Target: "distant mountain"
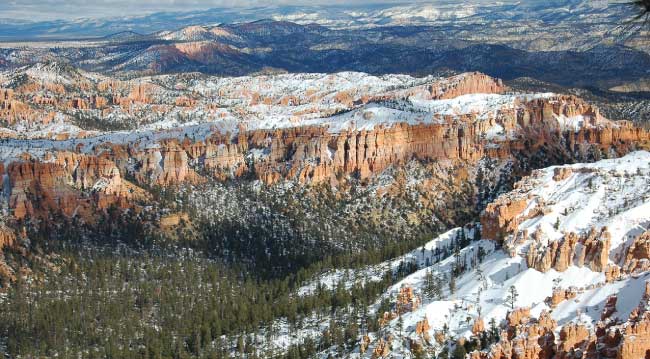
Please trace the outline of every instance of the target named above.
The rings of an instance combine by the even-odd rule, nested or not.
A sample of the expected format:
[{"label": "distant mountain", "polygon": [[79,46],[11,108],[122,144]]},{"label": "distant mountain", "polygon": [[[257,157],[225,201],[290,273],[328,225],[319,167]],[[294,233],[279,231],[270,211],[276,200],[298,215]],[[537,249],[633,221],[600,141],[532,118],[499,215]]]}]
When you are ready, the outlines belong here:
[{"label": "distant mountain", "polygon": [[[334,29],[316,24],[303,25],[291,22],[265,19],[252,22],[212,25],[194,25],[142,35],[134,31],[126,31],[91,40],[8,43],[0,48],[0,66],[14,68],[57,59],[66,61],[84,70],[128,77],[185,72],[197,72],[227,76],[237,76],[266,72],[320,72],[359,71],[375,74],[402,73],[420,76],[435,73],[479,71],[508,80],[523,76],[572,87],[595,87],[607,89],[647,77],[650,66],[650,54],[640,49],[618,44],[593,43],[588,37],[573,36],[568,28],[547,33],[548,41],[533,40],[538,29],[526,28],[515,34],[498,36],[486,26],[387,26],[353,29]],[[561,22],[559,29],[570,26]]]},{"label": "distant mountain", "polygon": [[[484,2],[468,1],[461,3],[454,1],[439,1],[416,4],[404,4],[313,6],[274,6],[250,8],[217,8],[200,11],[180,12],[163,12],[140,16],[113,18],[65,20],[33,22],[0,19],[0,39],[50,39],[100,37],[125,31],[133,31],[139,33],[150,33],[196,25],[211,25],[257,21],[261,19],[269,19],[300,24],[319,24],[334,29],[365,28],[380,26],[423,26],[452,27],[459,31],[466,31],[468,27],[489,25],[485,30],[495,34],[499,32],[506,37],[532,31],[539,33],[564,25],[571,24],[575,35],[601,35],[609,25],[618,23],[621,19],[631,17],[632,7],[618,3],[609,4],[605,1],[579,0],[560,0],[539,2]],[[548,40],[553,37],[542,36]]]},{"label": "distant mountain", "polygon": [[331,72],[353,70],[376,74],[401,73],[420,75],[478,70],[507,79],[524,76],[564,85],[607,89],[647,77],[650,66],[650,42],[633,28],[626,32],[618,25],[635,15],[632,7],[625,4],[586,0],[558,0],[547,2],[468,2],[437,1],[433,3],[329,6],[275,6],[252,8],[218,8],[201,11],[159,13],[123,18],[64,20],[41,22],[0,20],[0,46],[0,67],[13,68],[56,59],[66,61],[86,70],[132,77],[137,76],[188,71],[230,76],[267,72]]},{"label": "distant mountain", "polygon": [[150,37],[149,35],[145,35],[132,31],[122,31],[117,33],[107,35],[102,38],[102,40],[115,41],[121,42],[124,41],[133,41],[142,40]]}]

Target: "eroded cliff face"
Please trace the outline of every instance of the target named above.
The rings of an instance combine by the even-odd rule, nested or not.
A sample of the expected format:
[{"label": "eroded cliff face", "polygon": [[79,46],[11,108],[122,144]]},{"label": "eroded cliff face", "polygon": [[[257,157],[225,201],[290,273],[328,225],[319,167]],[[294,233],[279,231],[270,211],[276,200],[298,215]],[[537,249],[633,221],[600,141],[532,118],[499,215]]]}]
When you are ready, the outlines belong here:
[{"label": "eroded cliff face", "polygon": [[[594,168],[586,165],[557,167],[550,171],[533,171],[533,174],[515,185],[515,190],[488,205],[481,215],[482,233],[483,238],[499,241],[511,255],[520,255],[525,258],[528,267],[544,273],[552,269],[563,273],[571,266],[586,267],[595,272],[604,272],[609,282],[630,274],[643,272],[648,269],[648,235],[646,231],[628,243],[626,238],[617,237],[614,241],[605,221],[598,222],[598,218],[613,220],[618,212],[625,211],[647,200],[647,195],[638,196],[632,192],[623,194],[622,204],[603,205],[599,208],[591,210],[592,222],[585,218],[579,234],[573,230],[575,223],[569,219],[577,216],[575,204],[563,198],[566,202],[558,204],[554,198],[549,197],[549,191],[540,190],[540,185],[559,188],[567,198],[576,191],[582,191],[585,196],[592,196],[595,201],[606,201],[605,192],[598,192],[596,182],[604,182],[606,189],[615,192],[624,190],[633,177],[641,187],[645,183],[643,170],[639,169],[634,173],[603,168]],[[531,221],[545,219],[546,225],[530,225]],[[562,223],[565,219],[571,221],[568,229],[564,229]],[[572,184],[573,187],[560,188],[560,184]],[[584,182],[576,182],[579,177]],[[619,195],[612,193],[612,198]],[[633,186],[628,189],[634,192]]]},{"label": "eroded cliff face", "polygon": [[639,307],[632,312],[628,321],[624,323],[621,329],[620,343],[617,348],[616,359],[650,358],[650,282],[647,282],[644,298]]},{"label": "eroded cliff face", "polygon": [[[301,126],[271,131],[267,130],[246,131],[234,137],[217,133],[202,142],[183,141],[180,145],[186,155],[179,153],[174,163],[180,173],[189,172],[187,158],[192,159],[212,170],[236,177],[253,165],[258,178],[269,184],[285,179],[297,180],[301,183],[316,183],[335,180],[338,175],[356,175],[363,180],[377,174],[392,165],[399,165],[414,159],[426,160],[455,159],[464,160],[471,164],[483,157],[504,158],[524,149],[531,152],[554,144],[560,148],[564,139],[570,139],[570,146],[563,149],[569,153],[574,153],[572,149],[578,143],[586,148],[591,147],[607,151],[614,148],[624,154],[638,143],[648,140],[649,134],[626,124],[615,124],[600,121],[598,128],[586,129],[576,132],[564,132],[553,127],[558,115],[578,113],[587,116],[593,111],[583,103],[573,104],[576,99],[562,97],[548,102],[556,103],[553,113],[534,115],[538,102],[527,104],[516,111],[503,113],[498,123],[504,127],[521,130],[520,138],[498,140],[484,139],[485,134],[491,126],[471,116],[458,119],[451,116],[443,117],[439,123],[417,124],[398,123],[389,127],[379,126],[370,130],[349,130],[338,132],[332,132],[326,128],[317,126]],[[161,144],[161,151],[176,152],[180,148],[172,140]],[[184,174],[163,179],[159,184],[185,181]],[[546,137],[546,141],[528,137],[529,131]],[[523,123],[518,120],[522,116],[528,118]]]},{"label": "eroded cliff face", "polygon": [[[125,176],[132,176],[138,184],[146,186],[168,186],[200,183],[212,177],[217,179],[236,178],[252,172],[259,179],[270,185],[283,180],[295,180],[303,184],[329,183],[335,186],[341,177],[355,176],[363,181],[380,173],[388,167],[403,165],[409,161],[462,160],[470,166],[485,156],[502,160],[522,151],[535,151],[541,148],[561,147],[570,154],[572,144],[580,142],[582,146],[624,152],[638,143],[648,140],[648,133],[624,124],[601,122],[597,128],[561,132],[550,124],[557,124],[557,116],[580,114],[586,116],[594,110],[576,99],[560,97],[541,102],[537,100],[502,114],[498,121],[502,127],[517,130],[518,135],[511,138],[485,139],[488,125],[470,116],[459,119],[448,117],[439,122],[428,124],[399,123],[389,127],[379,126],[370,130],[348,130],[335,133],[324,127],[305,126],[274,130],[244,131],[235,136],[216,133],[202,141],[193,141],[189,138],[164,140],[151,145],[132,144],[101,146],[95,149],[96,155],[71,152],[59,152],[52,155],[54,160],[34,160],[12,163],[7,169],[11,191],[10,205],[16,218],[20,219],[36,214],[35,207],[55,213],[59,211],[68,216],[91,212],[93,206],[103,209],[112,204],[128,208],[131,197],[124,188],[133,185],[123,180]],[[517,216],[528,206],[525,199],[490,204],[483,221],[485,235],[499,238],[511,233],[517,225]],[[565,267],[576,240],[568,238],[559,246],[541,258],[531,250],[530,264],[541,269]],[[587,252],[572,254],[586,257],[587,265],[603,265],[593,258],[598,250],[589,240],[582,240]],[[95,184],[103,186],[101,190],[92,189]],[[536,137],[527,137],[534,132]],[[97,183],[100,179],[107,184]]]},{"label": "eroded cliff face", "polygon": [[[286,180],[306,186],[324,184],[343,187],[349,178],[356,178],[363,184],[372,181],[388,169],[400,167],[414,160],[424,162],[448,161],[466,167],[462,180],[451,177],[448,182],[459,189],[471,181],[480,160],[488,158],[502,164],[510,161],[526,171],[538,165],[529,159],[538,153],[550,162],[581,158],[595,159],[602,155],[621,155],[650,141],[650,134],[625,122],[613,123],[602,117],[597,109],[576,97],[549,94],[503,95],[506,88],[501,81],[479,73],[467,73],[447,79],[379,79],[360,74],[332,75],[309,80],[308,84],[297,83],[292,76],[229,79],[212,82],[180,82],[168,77],[151,80],[121,81],[66,72],[56,75],[57,82],[34,79],[0,92],[0,107],[6,123],[26,123],[33,120],[54,124],[55,140],[35,140],[46,134],[8,133],[7,137],[38,136],[19,141],[7,140],[3,190],[7,193],[10,222],[37,219],[53,224],[58,215],[93,224],[111,208],[137,210],[150,204],[150,193],[156,189],[201,184],[210,181],[259,179],[270,186]],[[601,271],[608,262],[603,256],[609,247],[600,235],[595,238],[569,234],[548,249],[530,247],[528,265],[542,270],[563,269],[573,261]],[[195,120],[198,124],[184,125],[180,122],[131,133],[86,131],[56,132],[72,116],[99,116],[100,121],[114,121],[124,116]],[[529,204],[525,197],[494,202],[484,213],[483,235],[502,240],[515,232],[525,216],[520,216]],[[162,228],[181,221],[159,220]],[[432,182],[427,185],[432,192],[444,186]],[[387,185],[377,192],[390,195],[391,187]],[[559,180],[571,176],[570,172],[557,174]],[[434,204],[422,203],[427,208]]]},{"label": "eroded cliff face", "polygon": [[[536,101],[524,104],[515,110],[502,112],[494,122],[480,121],[470,115],[462,118],[442,117],[441,123],[417,125],[397,124],[392,127],[332,134],[320,128],[296,128],[264,134],[256,133],[249,136],[249,148],[261,149],[269,152],[269,156],[256,167],[265,181],[270,184],[281,178],[296,178],[301,182],[318,182],[329,180],[340,174],[356,174],[363,179],[375,175],[391,165],[400,164],[412,159],[430,160],[449,159],[460,159],[472,164],[485,156],[502,159],[523,151],[535,152],[542,148],[564,150],[567,157],[577,152],[617,150],[623,155],[638,143],[646,141],[650,138],[647,132],[635,128],[625,123],[615,125],[601,120],[597,121],[598,127],[590,128],[585,127],[576,132],[556,128],[557,116],[592,116],[593,109],[574,98],[558,97],[540,103]],[[517,138],[486,139],[485,134],[496,124],[508,131],[517,131]],[[550,110],[538,110],[549,103],[553,104]],[[292,167],[287,171],[277,171],[281,168]],[[260,147],[266,142],[271,146]],[[237,148],[245,150],[245,145]],[[264,142],[255,139],[260,137]]]},{"label": "eroded cliff face", "polygon": [[475,359],[542,359],[540,358],[548,359],[553,358],[555,353],[555,336],[554,331],[558,323],[550,317],[547,312],[542,313],[538,319],[530,318],[530,308],[519,308],[508,314],[506,330],[502,332],[500,342],[492,346],[488,352],[482,352],[476,351],[470,354],[470,358]]},{"label": "eroded cliff face", "polygon": [[429,87],[430,97],[432,99],[451,99],[468,94],[485,93],[503,93],[507,88],[500,79],[495,79],[484,74],[475,72],[468,75],[464,75],[453,77],[447,81],[440,84],[436,84]]},{"label": "eroded cliff face", "polygon": [[5,182],[5,191],[9,193],[9,206],[14,218],[18,220],[29,218],[51,219],[55,216],[62,215],[69,217],[78,216],[90,222],[98,218],[104,210],[112,206],[129,209],[135,205],[135,199],[146,199],[146,194],[142,189],[123,179],[117,166],[107,153],[97,156],[91,156],[68,152],[58,152],[55,157],[49,158],[46,162],[33,160],[11,163],[7,169],[8,182]]},{"label": "eroded cliff face", "polygon": [[543,244],[538,241],[531,243],[526,256],[527,264],[530,268],[534,268],[541,272],[546,272],[552,268],[560,272],[566,271],[570,265],[585,266],[597,272],[603,272],[607,266],[611,240],[607,228],[603,228],[599,231],[592,227],[590,232],[584,236],[580,236],[572,232],[566,233],[563,239],[558,241],[554,241],[549,244]]},{"label": "eroded cliff face", "polygon": [[622,263],[623,271],[629,273],[641,273],[650,270],[650,231],[647,231],[635,238],[631,245],[627,249],[625,252],[624,262]]},{"label": "eroded cliff face", "polygon": [[1,226],[0,227],[0,250],[5,247],[9,247],[14,245],[16,241],[16,235],[13,230],[6,226],[7,225],[3,225]]},{"label": "eroded cliff face", "polygon": [[[552,327],[559,335],[552,346],[532,346],[528,344],[538,336],[526,334],[517,342],[512,340],[513,333],[525,333],[531,329],[536,330],[535,320],[526,319],[527,309],[514,310],[508,317],[506,328],[507,335],[489,351],[473,353],[472,358],[612,358],[625,359],[650,357],[650,343],[648,339],[650,284],[646,279],[650,257],[647,226],[648,176],[647,152],[638,152],[621,159],[588,164],[567,165],[536,171],[516,184],[513,191],[502,196],[487,207],[481,217],[483,238],[498,241],[511,256],[522,256],[529,271],[550,272],[579,272],[596,276],[589,286],[582,288],[560,286],[562,275],[554,283],[552,292],[545,302],[554,317],[564,316],[555,312],[565,310],[584,301],[600,291],[597,308],[601,312],[589,314],[595,319],[588,326],[576,318],[558,328],[556,322]],[[634,306],[643,285],[646,289],[638,306]]]}]

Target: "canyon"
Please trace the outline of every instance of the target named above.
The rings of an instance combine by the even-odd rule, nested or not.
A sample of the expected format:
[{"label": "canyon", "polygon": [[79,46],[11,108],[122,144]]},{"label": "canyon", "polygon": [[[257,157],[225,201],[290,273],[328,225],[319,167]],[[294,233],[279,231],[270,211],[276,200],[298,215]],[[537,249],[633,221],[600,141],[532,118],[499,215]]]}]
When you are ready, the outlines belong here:
[{"label": "canyon", "polygon": [[[271,262],[271,271],[288,270],[273,259],[302,255],[318,245],[325,254],[358,253],[378,244],[397,242],[395,228],[404,229],[402,239],[414,241],[433,232],[458,226],[406,254],[372,266],[355,268],[352,281],[366,286],[391,277],[388,290],[366,307],[377,319],[378,330],[366,330],[347,350],[324,348],[319,356],[343,352],[352,357],[382,357],[462,350],[471,358],[559,358],[594,357],[632,359],[646,355],[649,339],[647,277],[650,266],[647,219],[650,132],[629,121],[610,121],[596,106],[576,96],[551,93],[529,93],[510,88],[503,81],[475,71],[451,76],[372,75],[359,72],[287,74],[229,77],[182,74],[120,79],[51,61],[9,70],[0,74],[0,149],[3,180],[0,274],[4,289],[16,285],[36,267],[60,268],[56,255],[44,252],[43,247],[79,243],[90,248],[114,245],[135,248],[169,243],[203,249],[215,260],[253,266]],[[307,279],[291,296],[299,299],[333,287],[342,275],[338,267]],[[309,334],[283,338],[281,346],[265,341],[264,349],[283,351]],[[431,275],[452,286],[430,291]],[[305,316],[305,324],[328,328],[331,323]],[[317,222],[318,217],[351,226],[337,229]],[[287,327],[278,318],[272,326]],[[371,228],[373,235],[358,235]]]},{"label": "canyon", "polygon": [[650,359],[650,121],[648,4],[642,1],[627,3],[595,0],[505,1],[500,2],[435,0],[424,3],[266,4],[194,10],[207,4],[122,3],[107,7],[90,2],[30,6],[15,1],[0,5],[0,100],[0,354],[7,358],[77,358],[480,359]]}]

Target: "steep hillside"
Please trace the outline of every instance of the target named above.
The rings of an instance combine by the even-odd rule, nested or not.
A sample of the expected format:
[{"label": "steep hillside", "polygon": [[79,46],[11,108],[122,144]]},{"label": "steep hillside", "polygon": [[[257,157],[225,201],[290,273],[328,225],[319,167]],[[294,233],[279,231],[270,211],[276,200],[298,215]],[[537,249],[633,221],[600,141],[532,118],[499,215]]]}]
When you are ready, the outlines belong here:
[{"label": "steep hillside", "polygon": [[650,219],[650,202],[647,196],[650,184],[650,152],[635,152],[621,158],[588,164],[567,165],[538,170],[518,183],[513,191],[503,195],[487,207],[481,219],[481,239],[464,247],[454,243],[465,243],[474,237],[471,230],[455,229],[400,259],[420,269],[393,286],[383,297],[390,306],[378,303],[371,308],[381,318],[379,331],[368,333],[350,356],[357,357],[407,357],[448,351],[454,358],[466,352],[473,358],[570,358],[577,357],[620,358],[643,358],[650,349],[649,321],[650,277],[647,247]]}]

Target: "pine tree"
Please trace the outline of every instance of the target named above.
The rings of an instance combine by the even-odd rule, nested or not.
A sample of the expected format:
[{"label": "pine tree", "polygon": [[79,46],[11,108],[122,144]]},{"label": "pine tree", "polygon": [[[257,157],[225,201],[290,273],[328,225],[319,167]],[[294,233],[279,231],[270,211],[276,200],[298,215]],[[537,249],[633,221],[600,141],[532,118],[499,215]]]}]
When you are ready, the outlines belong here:
[{"label": "pine tree", "polygon": [[506,302],[510,305],[511,309],[514,309],[515,307],[516,302],[519,295],[515,286],[510,286],[510,287],[508,291],[508,295],[506,298]]},{"label": "pine tree", "polygon": [[484,248],[479,246],[477,253],[477,255],[479,263],[482,263],[486,255],[485,249]]},{"label": "pine tree", "polygon": [[432,299],[436,298],[436,278],[435,278],[431,269],[430,269],[426,271],[425,279],[425,283],[424,290],[425,294],[428,298]]},{"label": "pine tree", "polygon": [[456,289],[456,279],[454,274],[453,272],[450,276],[449,285],[450,293],[453,294],[455,293]]},{"label": "pine tree", "polygon": [[467,352],[464,347],[463,345],[457,344],[456,345],[452,354],[452,358],[455,359],[465,359]]},{"label": "pine tree", "polygon": [[491,340],[492,342],[496,342],[499,341],[499,329],[496,323],[496,322],[495,318],[492,318],[489,323],[490,325],[490,332]]},{"label": "pine tree", "polygon": [[398,325],[400,336],[402,336],[404,328],[404,323],[403,316],[400,314],[398,318]]}]

